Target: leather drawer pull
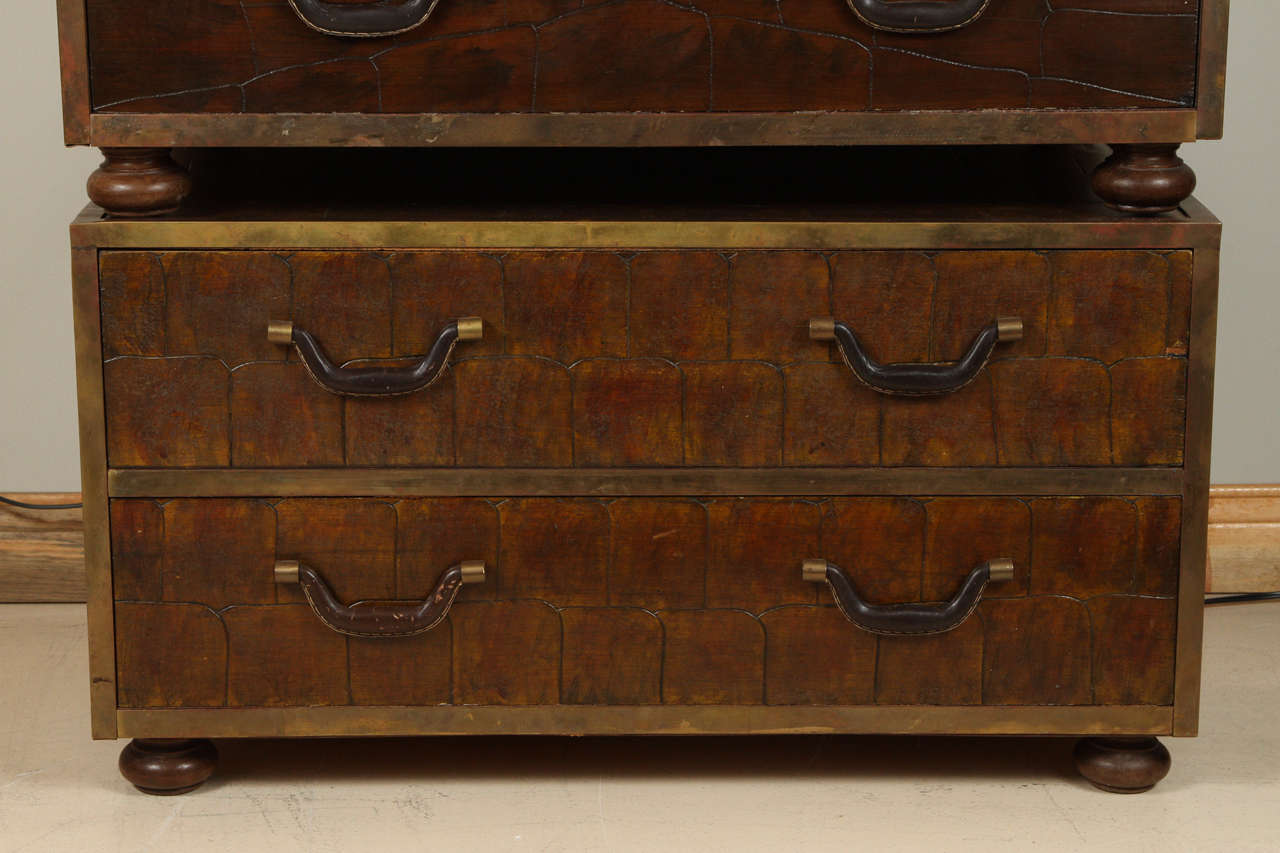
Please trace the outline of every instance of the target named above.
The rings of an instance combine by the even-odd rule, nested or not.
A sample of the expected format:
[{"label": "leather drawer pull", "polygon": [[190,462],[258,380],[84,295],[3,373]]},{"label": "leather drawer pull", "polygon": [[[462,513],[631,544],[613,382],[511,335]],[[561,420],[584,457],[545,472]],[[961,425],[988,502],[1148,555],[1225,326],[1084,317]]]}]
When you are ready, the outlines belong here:
[{"label": "leather drawer pull", "polygon": [[1001,317],[982,329],[958,362],[881,364],[872,359],[851,329],[832,318],[816,318],[809,321],[809,335],[812,340],[835,341],[845,363],[860,381],[880,393],[899,396],[932,396],[952,393],[972,382],[989,359],[996,344],[1021,340],[1023,333],[1023,322],[1017,317]]},{"label": "leather drawer pull", "polygon": [[338,633],[358,637],[378,638],[411,636],[431,630],[446,616],[462,585],[482,583],[485,579],[485,564],[481,561],[464,561],[445,570],[440,576],[435,587],[426,599],[420,602],[378,601],[363,601],[346,606],[337,599],[331,588],[316,570],[295,560],[279,560],[274,565],[275,583],[300,585],[309,605],[324,624]]},{"label": "leather drawer pull", "polygon": [[862,22],[875,29],[894,32],[915,33],[943,32],[961,28],[974,22],[984,13],[992,0],[953,0],[949,2],[939,2],[935,0],[903,0],[899,2],[887,2],[883,0],[847,0],[849,7]]},{"label": "leather drawer pull", "polygon": [[465,317],[445,326],[427,354],[411,365],[400,367],[339,367],[331,361],[318,341],[308,332],[298,328],[288,321],[271,322],[268,326],[268,339],[273,343],[294,345],[307,370],[319,385],[332,393],[348,396],[394,396],[412,393],[430,386],[442,375],[455,345],[460,341],[479,341],[483,335],[483,321],[477,317]]},{"label": "leather drawer pull", "polygon": [[948,632],[962,624],[977,607],[988,583],[1012,580],[1015,564],[1008,558],[998,558],[983,563],[970,572],[955,595],[947,602],[935,605],[920,604],[870,605],[861,599],[844,570],[822,559],[811,559],[803,561],[802,574],[805,581],[827,583],[832,590],[837,606],[846,619],[867,632],[885,635],[928,635]]},{"label": "leather drawer pull", "polygon": [[290,5],[301,20],[311,28],[328,35],[351,37],[379,37],[392,35],[413,29],[426,21],[438,0],[404,0],[398,3],[386,1],[363,4],[341,4],[316,0],[289,0]]}]

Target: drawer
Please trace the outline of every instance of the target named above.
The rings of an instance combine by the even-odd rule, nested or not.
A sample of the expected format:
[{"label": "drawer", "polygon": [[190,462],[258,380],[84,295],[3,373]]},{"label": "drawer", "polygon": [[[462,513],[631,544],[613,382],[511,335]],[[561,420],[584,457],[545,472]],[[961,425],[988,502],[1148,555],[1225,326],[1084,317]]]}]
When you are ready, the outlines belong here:
[{"label": "drawer", "polygon": [[[114,500],[110,503],[118,704],[125,709],[333,706],[515,705],[1169,706],[1172,702],[1180,543],[1181,499],[1150,497],[427,499],[345,498]],[[953,607],[908,618],[883,606],[947,600]],[[1012,562],[1011,578],[975,576],[998,557]],[[801,568],[813,559],[825,561],[821,578]],[[380,609],[354,602],[392,600]]]},{"label": "drawer", "polygon": [[[503,5],[482,0],[382,3],[373,15],[366,8],[376,0],[249,3],[226,0],[86,0],[87,55],[70,53],[65,60],[87,70],[92,110],[102,114],[458,114],[880,112],[1028,109],[1165,111],[1195,106],[1201,4],[1192,0],[1095,0],[1081,8],[1055,9],[1038,0],[957,0],[933,4],[921,26],[942,32],[892,32],[916,25],[889,0],[792,0],[779,4],[754,0],[716,0],[698,7],[644,0],[581,5],[560,0],[535,0]],[[429,144],[451,129],[445,122],[416,126],[416,144]],[[492,129],[488,143],[513,144],[511,126]],[[369,39],[333,33],[396,33]],[[64,31],[76,23],[64,12]],[[365,144],[352,132],[346,144]],[[708,127],[703,143],[716,139]]]},{"label": "drawer", "polygon": [[[100,274],[108,460],[112,467],[284,468],[409,466],[574,468],[625,467],[1177,466],[1183,459],[1192,263],[1190,251],[639,251],[312,251],[102,252]],[[1016,317],[1019,333],[995,339],[996,322]],[[902,368],[959,360],[958,368]]]}]

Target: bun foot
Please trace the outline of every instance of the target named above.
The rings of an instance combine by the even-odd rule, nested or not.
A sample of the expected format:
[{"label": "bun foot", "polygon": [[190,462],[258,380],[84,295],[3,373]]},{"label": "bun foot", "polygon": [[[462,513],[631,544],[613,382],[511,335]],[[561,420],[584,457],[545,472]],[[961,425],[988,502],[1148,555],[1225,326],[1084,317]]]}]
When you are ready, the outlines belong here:
[{"label": "bun foot", "polygon": [[1096,787],[1112,793],[1133,794],[1147,791],[1167,775],[1171,764],[1170,753],[1155,737],[1112,738],[1086,738],[1079,741],[1075,747],[1074,756],[1079,772]]},{"label": "bun foot", "polygon": [[200,739],[183,740],[135,739],[125,746],[120,755],[119,766],[121,774],[139,790],[151,795],[176,795],[186,793],[200,786],[213,774],[217,761],[217,752],[210,740]]},{"label": "bun foot", "polygon": [[189,174],[172,159],[167,149],[145,148],[103,148],[104,162],[90,176],[87,183],[88,198],[114,216],[151,216],[175,211],[191,192],[192,180]]},{"label": "bun foot", "polygon": [[1195,190],[1196,180],[1194,172],[1177,154],[1178,144],[1127,144],[1112,146],[1113,154],[1095,170],[1092,180],[1093,191],[1109,205],[1120,211],[1143,215],[1152,215],[1174,210]]}]

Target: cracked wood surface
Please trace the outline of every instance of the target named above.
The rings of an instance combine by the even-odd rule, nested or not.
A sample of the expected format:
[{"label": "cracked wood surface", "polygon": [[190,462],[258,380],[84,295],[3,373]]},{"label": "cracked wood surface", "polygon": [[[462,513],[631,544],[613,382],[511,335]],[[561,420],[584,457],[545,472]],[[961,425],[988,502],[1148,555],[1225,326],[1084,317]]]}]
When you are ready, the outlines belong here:
[{"label": "cracked wood surface", "polygon": [[[1178,466],[1182,461],[1191,254],[1184,251],[918,252],[433,252],[107,252],[101,260],[108,452],[112,467],[725,467]],[[429,390],[401,398],[343,400],[316,386],[291,351],[266,341],[265,320],[288,318],[313,332],[336,361],[410,356],[422,352],[442,322],[466,314],[485,318],[485,339],[459,348],[445,377]],[[957,394],[925,400],[884,397],[859,384],[828,344],[807,339],[808,319],[833,315],[852,323],[873,353],[884,362],[957,359],[977,331],[1002,314],[1023,317],[1024,340],[1001,347],[975,382]]]},{"label": "cracked wood surface", "polygon": [[352,113],[356,114],[618,112],[654,113],[958,110],[1030,108],[1111,110],[1188,108],[1195,105],[1200,4],[1192,0],[995,0],[981,20],[956,32],[927,35],[877,33],[861,24],[841,0],[702,0],[694,5],[665,0],[608,0],[598,3],[569,0],[442,0],[425,25],[389,38],[343,39],[310,30],[285,3],[226,0],[87,0],[92,106],[98,112],[161,113]]},{"label": "cracked wood surface", "polygon": [[[113,500],[112,518],[119,704],[123,708],[266,707],[341,705],[756,705],[1171,705],[1182,502],[1174,497],[804,498],[688,498],[366,499],[344,498]],[[486,561],[487,581],[464,589],[442,626],[415,638],[351,639],[324,627],[294,589],[273,583],[274,559],[300,559],[322,573],[343,601],[421,598],[442,568],[468,558]],[[1014,559],[1015,578],[989,587],[976,614],[951,633],[929,637],[876,637],[842,620],[823,585],[802,582],[799,562],[817,552],[846,567],[864,597],[879,604],[934,601],[949,597],[974,564],[997,555]]]}]

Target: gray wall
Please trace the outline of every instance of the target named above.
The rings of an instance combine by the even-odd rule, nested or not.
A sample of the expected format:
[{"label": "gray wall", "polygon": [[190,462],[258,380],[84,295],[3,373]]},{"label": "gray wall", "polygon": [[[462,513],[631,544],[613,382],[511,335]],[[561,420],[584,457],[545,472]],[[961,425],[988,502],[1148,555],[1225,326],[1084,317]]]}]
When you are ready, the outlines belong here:
[{"label": "gray wall", "polygon": [[[0,111],[9,127],[0,168],[3,224],[0,239],[0,491],[71,491],[79,489],[66,224],[84,202],[84,179],[97,163],[96,151],[62,148],[55,8],[53,0],[35,0],[7,8],[9,24],[0,30]],[[1199,196],[1227,223],[1223,258],[1213,472],[1214,482],[1280,482],[1280,431],[1274,424],[1279,411],[1276,376],[1280,365],[1280,289],[1276,283],[1276,250],[1280,200],[1280,158],[1274,153],[1278,131],[1275,83],[1280,80],[1280,54],[1265,35],[1280,30],[1280,4],[1244,1],[1233,8],[1226,142],[1200,143],[1183,149],[1202,181]]]}]

